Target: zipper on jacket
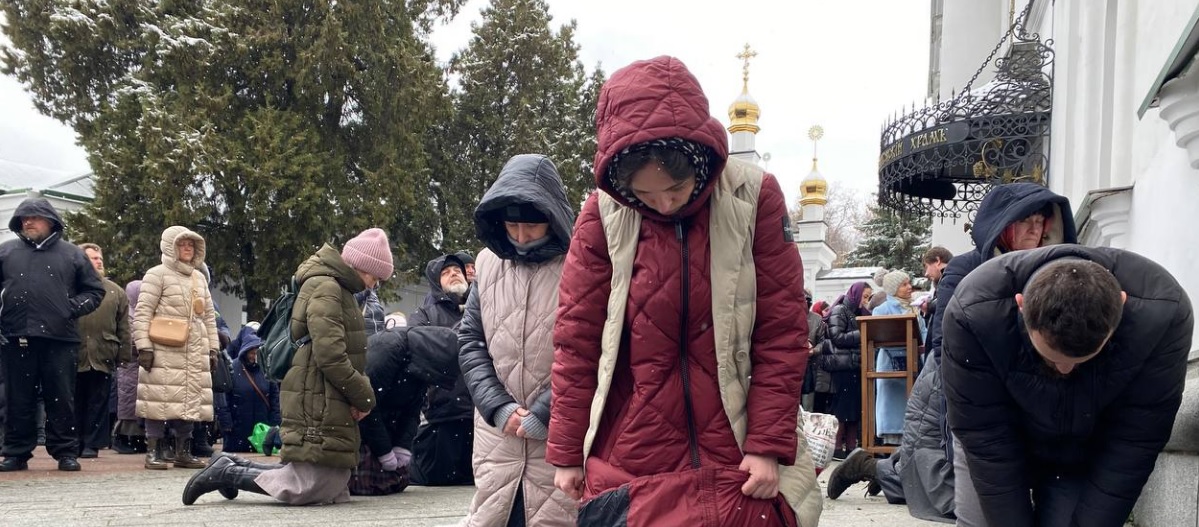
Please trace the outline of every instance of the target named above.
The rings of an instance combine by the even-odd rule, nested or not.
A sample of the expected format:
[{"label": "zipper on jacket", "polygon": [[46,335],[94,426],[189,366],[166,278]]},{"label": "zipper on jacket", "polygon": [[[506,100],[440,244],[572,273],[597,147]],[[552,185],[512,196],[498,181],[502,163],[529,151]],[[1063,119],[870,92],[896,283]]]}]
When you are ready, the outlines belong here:
[{"label": "zipper on jacket", "polygon": [[687,353],[687,346],[689,311],[689,290],[690,286],[689,267],[689,247],[683,221],[678,221],[676,225],[676,233],[682,248],[682,268],[681,311],[679,350],[679,357],[689,443],[691,468],[696,469],[700,468],[700,462],[697,433],[694,419],[689,370],[689,361]]}]

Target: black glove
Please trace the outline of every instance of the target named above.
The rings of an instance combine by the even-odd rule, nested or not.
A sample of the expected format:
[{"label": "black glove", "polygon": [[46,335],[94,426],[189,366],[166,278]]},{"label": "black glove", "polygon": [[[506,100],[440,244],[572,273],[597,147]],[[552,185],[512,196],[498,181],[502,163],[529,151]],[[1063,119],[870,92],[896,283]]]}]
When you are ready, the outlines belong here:
[{"label": "black glove", "polygon": [[137,361],[139,365],[148,372],[150,371],[153,365],[154,357],[154,351],[151,349],[143,349],[138,351],[138,356]]}]

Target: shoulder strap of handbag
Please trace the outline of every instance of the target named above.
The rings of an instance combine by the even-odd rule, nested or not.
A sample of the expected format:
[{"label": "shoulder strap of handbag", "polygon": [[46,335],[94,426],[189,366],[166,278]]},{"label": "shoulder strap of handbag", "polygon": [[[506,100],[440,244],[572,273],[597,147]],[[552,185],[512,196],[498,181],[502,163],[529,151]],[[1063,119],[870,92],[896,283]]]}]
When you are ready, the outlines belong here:
[{"label": "shoulder strap of handbag", "polygon": [[196,286],[195,272],[194,270],[190,276],[191,282],[191,298],[187,307],[187,310],[189,314],[188,321],[188,327],[190,332],[190,326],[194,318],[195,314]]},{"label": "shoulder strap of handbag", "polygon": [[268,407],[270,407],[270,403],[268,399],[260,389],[255,382],[252,374],[247,369],[244,364],[241,364],[244,374],[254,390],[260,397]]}]

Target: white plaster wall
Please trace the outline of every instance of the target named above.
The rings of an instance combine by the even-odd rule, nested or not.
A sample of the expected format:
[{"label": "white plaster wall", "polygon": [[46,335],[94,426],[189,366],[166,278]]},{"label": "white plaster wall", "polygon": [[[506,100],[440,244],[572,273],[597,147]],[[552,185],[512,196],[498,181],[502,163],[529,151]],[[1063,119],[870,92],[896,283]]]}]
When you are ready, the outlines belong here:
[{"label": "white plaster wall", "polygon": [[967,218],[960,218],[956,220],[950,219],[934,220],[932,225],[931,238],[931,246],[943,246],[956,256],[974,250],[973,243],[969,235],[964,229]]},{"label": "white plaster wall", "polygon": [[[952,90],[961,91],[966,83],[979,67],[1006,30],[1006,10],[1008,2],[999,0],[979,1],[950,1],[944,2],[942,24],[940,95],[942,99],[948,98]],[[981,86],[993,78],[993,68],[986,68],[975,82],[975,87]]]},{"label": "white plaster wall", "polygon": [[[1185,150],[1168,143],[1169,148],[1160,148],[1158,155],[1146,160],[1145,171],[1137,174],[1137,182],[1134,189],[1130,225],[1131,232],[1129,249],[1161,264],[1176,278],[1195,304],[1199,304],[1199,204],[1199,170],[1191,169]],[[1145,119],[1158,119],[1155,110],[1145,114]],[[1192,349],[1199,349],[1199,335],[1195,336]]]},{"label": "white plaster wall", "polygon": [[[1135,40],[1136,51],[1135,53],[1136,63],[1131,72],[1135,80],[1134,89],[1137,94],[1139,104],[1152,85],[1177,41],[1187,29],[1186,25],[1199,4],[1199,0],[1155,0],[1150,2],[1131,0],[1124,0],[1120,2],[1122,10],[1128,4],[1130,10],[1135,10],[1137,33]],[[1074,2],[1089,0],[1068,0]]]},{"label": "white plaster wall", "polygon": [[1067,196],[1076,209],[1089,190],[1134,185],[1129,221],[1130,232],[1128,249],[1151,258],[1166,267],[1193,297],[1199,294],[1199,229],[1189,227],[1199,222],[1199,171],[1190,168],[1185,150],[1175,145],[1173,134],[1154,108],[1138,119],[1137,110],[1190,20],[1199,0],[1163,0],[1145,3],[1128,0],[1059,0],[1053,4],[1055,20],[1045,20],[1054,30],[1056,60],[1050,189]]},{"label": "white plaster wall", "polygon": [[1052,35],[1055,41],[1054,100],[1049,188],[1068,197],[1076,208],[1090,190],[1139,184],[1144,176],[1153,176],[1145,170],[1163,147],[1175,148],[1168,129],[1153,109],[1138,121],[1136,112],[1195,10],[1199,0],[1163,0],[1151,2],[1124,0],[1059,0],[1053,4],[1052,18],[1045,19],[1040,30],[1043,35]]},{"label": "white plaster wall", "polygon": [[[1007,29],[1007,10],[1009,2],[1001,0],[975,1],[950,0],[943,3],[942,21],[940,95],[943,100],[949,98],[952,92],[960,92],[988,55]],[[972,241],[963,229],[966,219],[962,218],[955,221],[951,219],[934,221],[931,236],[931,244],[946,247],[955,255],[973,250]],[[994,67],[986,67],[976,80],[974,86],[981,86],[994,77]]]},{"label": "white plaster wall", "polygon": [[222,317],[231,330],[231,337],[236,337],[241,328],[246,322],[245,303],[242,299],[235,295],[229,294],[218,290],[213,296],[214,304],[215,308],[220,312]]}]

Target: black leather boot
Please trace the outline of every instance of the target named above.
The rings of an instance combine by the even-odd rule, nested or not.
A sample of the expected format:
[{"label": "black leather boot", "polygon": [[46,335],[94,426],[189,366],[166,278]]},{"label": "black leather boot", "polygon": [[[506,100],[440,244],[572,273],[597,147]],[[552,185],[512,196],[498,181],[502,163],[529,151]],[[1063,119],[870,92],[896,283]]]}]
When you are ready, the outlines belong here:
[{"label": "black leather boot", "polygon": [[175,444],[175,459],[173,463],[176,468],[189,468],[193,469],[204,468],[208,465],[203,461],[192,456],[191,448],[192,437],[176,437]]},{"label": "black leather boot", "polygon": [[132,444],[129,436],[123,435],[114,435],[112,442],[112,449],[119,454],[135,454],[135,449]]},{"label": "black leather boot", "polygon": [[164,461],[173,463],[175,460],[175,450],[174,446],[175,442],[173,431],[168,431],[168,435],[166,436],[160,441],[163,445],[162,457]]},{"label": "black leather boot", "polygon": [[[285,466],[282,464],[270,464],[254,462],[248,459],[237,456],[231,453],[223,452],[217,452],[209,463],[214,463],[216,459],[221,457],[229,459],[237,466],[252,468],[263,471],[276,469]],[[223,487],[218,490],[221,495],[227,499],[235,499],[238,495],[239,489],[235,487]]]},{"label": "black leather boot", "polygon": [[214,457],[227,457],[233,460],[233,462],[239,466],[256,468],[263,470],[271,470],[281,468],[286,465],[282,463],[258,463],[242,457],[237,456],[231,453],[223,452],[219,452],[214,455]]},{"label": "black leather boot", "polygon": [[207,422],[197,422],[194,427],[192,436],[191,453],[194,457],[206,458],[212,456],[214,451],[208,440],[208,433],[210,424]]},{"label": "black leather boot", "polygon": [[230,488],[260,494],[267,494],[255,483],[255,478],[264,471],[257,468],[237,466],[230,457],[221,456],[214,459],[209,466],[193,475],[186,485],[181,499],[185,505],[192,505],[201,496],[210,492]]}]

